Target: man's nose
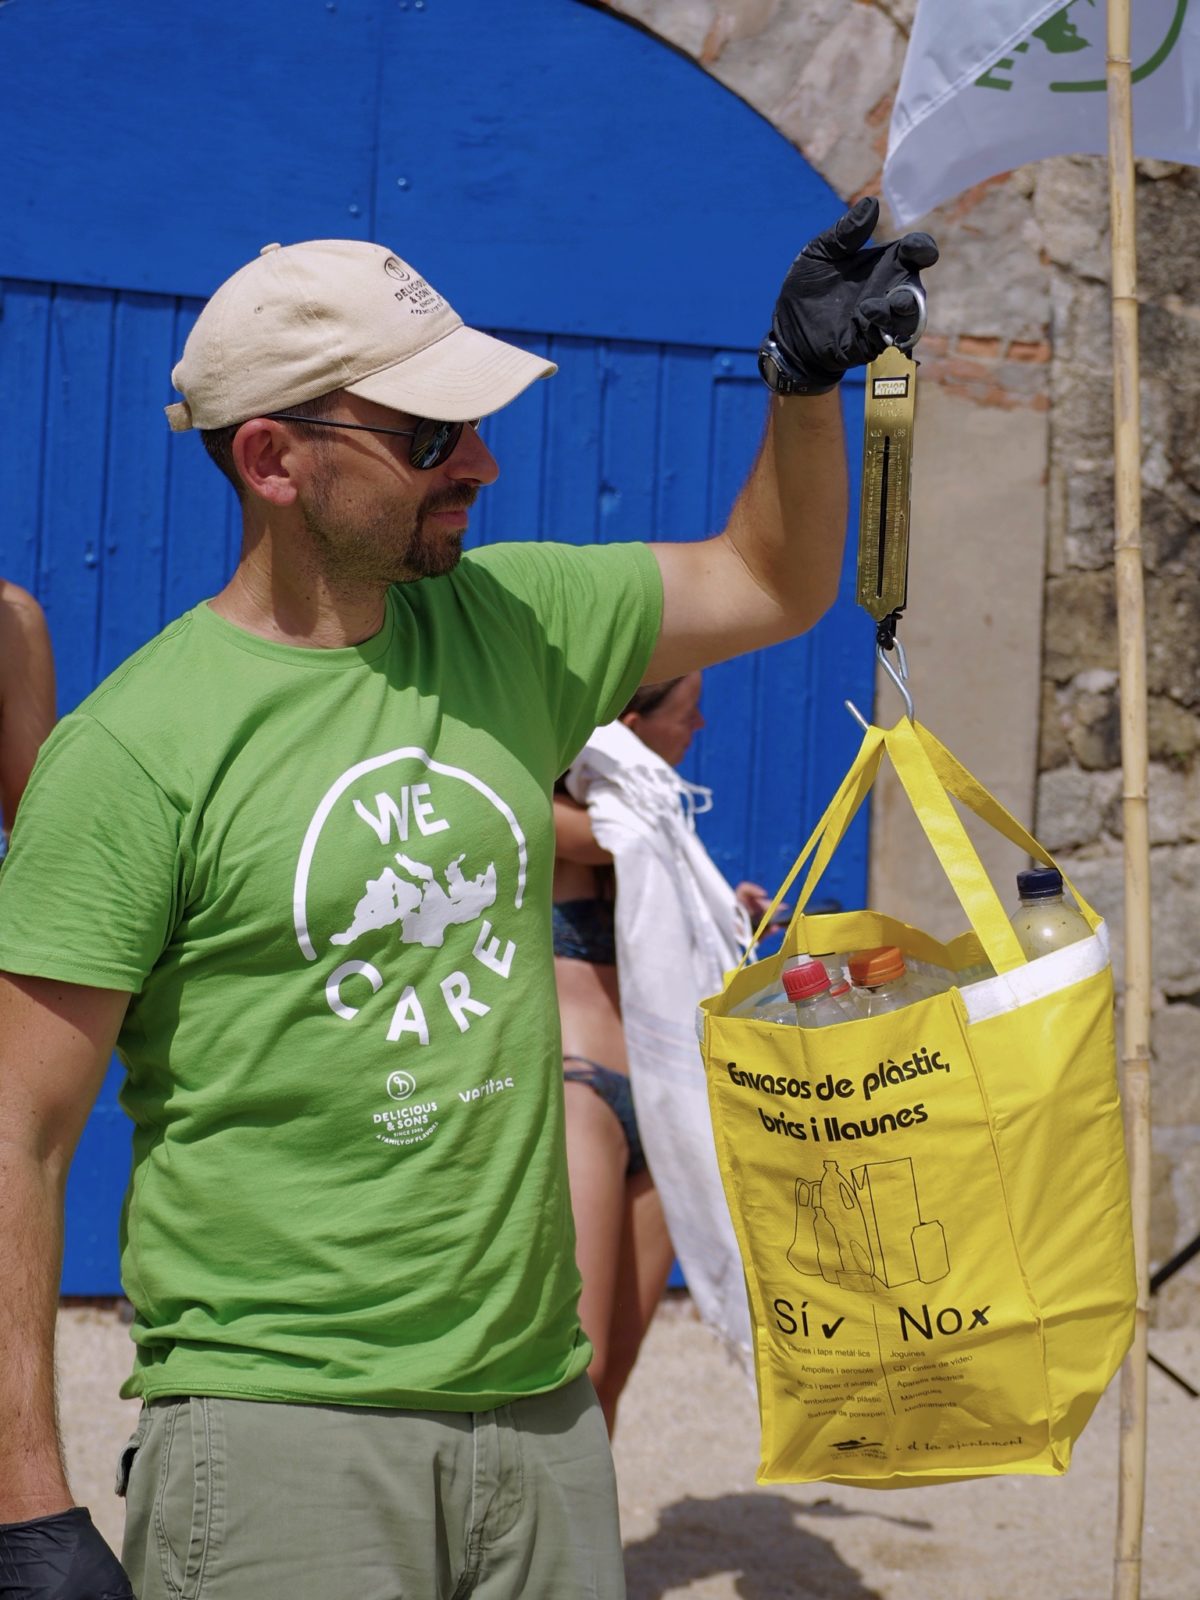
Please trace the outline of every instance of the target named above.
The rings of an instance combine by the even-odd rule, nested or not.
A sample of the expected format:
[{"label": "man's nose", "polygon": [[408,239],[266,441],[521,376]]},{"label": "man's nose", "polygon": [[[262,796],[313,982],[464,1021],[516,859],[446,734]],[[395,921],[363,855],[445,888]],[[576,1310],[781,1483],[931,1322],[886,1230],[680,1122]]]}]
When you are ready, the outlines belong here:
[{"label": "man's nose", "polygon": [[499,465],[474,426],[466,424],[458,444],[446,464],[447,476],[459,481],[469,481],[483,485],[493,483],[499,475]]}]

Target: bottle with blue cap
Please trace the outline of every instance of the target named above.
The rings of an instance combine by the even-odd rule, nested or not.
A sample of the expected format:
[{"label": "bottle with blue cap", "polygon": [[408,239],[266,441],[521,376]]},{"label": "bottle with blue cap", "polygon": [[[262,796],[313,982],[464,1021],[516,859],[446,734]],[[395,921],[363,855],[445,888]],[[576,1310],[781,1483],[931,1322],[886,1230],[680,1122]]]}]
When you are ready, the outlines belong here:
[{"label": "bottle with blue cap", "polygon": [[1076,906],[1065,900],[1062,874],[1054,867],[1037,867],[1017,874],[1019,906],[1010,919],[1024,954],[1031,960],[1090,937],[1092,930]]}]

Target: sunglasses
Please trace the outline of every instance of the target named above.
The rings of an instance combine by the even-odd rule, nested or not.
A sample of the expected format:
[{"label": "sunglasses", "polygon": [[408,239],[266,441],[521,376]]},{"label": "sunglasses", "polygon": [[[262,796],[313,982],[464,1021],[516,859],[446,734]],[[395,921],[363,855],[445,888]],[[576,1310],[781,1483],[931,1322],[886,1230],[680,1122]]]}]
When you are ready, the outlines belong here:
[{"label": "sunglasses", "polygon": [[408,454],[410,464],[418,470],[429,470],[439,465],[451,456],[460,441],[464,427],[477,427],[479,420],[448,422],[431,419],[418,419],[414,429],[400,429],[371,426],[327,419],[307,417],[286,413],[267,413],[268,418],[275,420],[288,420],[309,426],[327,427],[385,435],[408,437],[412,440]]}]

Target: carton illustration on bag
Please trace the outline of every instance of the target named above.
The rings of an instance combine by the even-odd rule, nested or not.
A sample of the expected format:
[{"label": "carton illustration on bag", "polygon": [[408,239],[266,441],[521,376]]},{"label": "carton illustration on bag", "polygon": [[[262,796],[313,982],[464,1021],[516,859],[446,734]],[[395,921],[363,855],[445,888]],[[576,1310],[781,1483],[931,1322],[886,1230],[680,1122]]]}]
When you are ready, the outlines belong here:
[{"label": "carton illustration on bag", "polygon": [[821,1178],[797,1178],[795,1188],[796,1212],[795,1234],[786,1259],[798,1274],[818,1276],[845,1289],[869,1292],[875,1280],[889,1288],[915,1281],[930,1283],[945,1277],[951,1268],[942,1223],[922,1219],[912,1160],[904,1158],[864,1164],[852,1169],[848,1180],[835,1159],[827,1159]]}]

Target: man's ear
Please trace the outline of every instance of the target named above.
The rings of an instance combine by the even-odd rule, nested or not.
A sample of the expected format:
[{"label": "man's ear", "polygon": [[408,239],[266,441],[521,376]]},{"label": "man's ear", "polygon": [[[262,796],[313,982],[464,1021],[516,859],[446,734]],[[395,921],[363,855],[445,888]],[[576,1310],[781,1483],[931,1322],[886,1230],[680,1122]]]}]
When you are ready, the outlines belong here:
[{"label": "man's ear", "polygon": [[297,483],[294,474],[297,458],[295,442],[283,427],[272,419],[260,417],[244,422],[235,435],[231,447],[234,464],[248,492],[271,505],[284,506],[293,504],[297,497]]}]

